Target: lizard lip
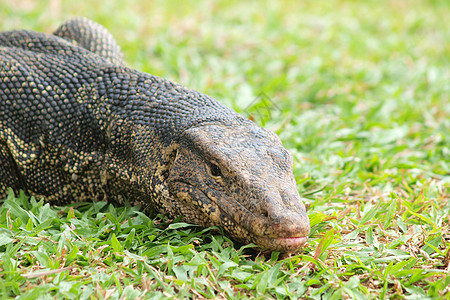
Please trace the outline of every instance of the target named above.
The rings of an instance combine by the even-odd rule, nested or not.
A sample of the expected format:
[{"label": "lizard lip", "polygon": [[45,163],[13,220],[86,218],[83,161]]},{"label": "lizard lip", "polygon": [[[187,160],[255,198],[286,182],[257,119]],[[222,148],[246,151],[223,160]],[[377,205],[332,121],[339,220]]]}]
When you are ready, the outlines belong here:
[{"label": "lizard lip", "polygon": [[278,237],[280,238],[275,238],[274,241],[275,243],[284,248],[291,248],[298,249],[304,246],[308,240],[308,237]]}]

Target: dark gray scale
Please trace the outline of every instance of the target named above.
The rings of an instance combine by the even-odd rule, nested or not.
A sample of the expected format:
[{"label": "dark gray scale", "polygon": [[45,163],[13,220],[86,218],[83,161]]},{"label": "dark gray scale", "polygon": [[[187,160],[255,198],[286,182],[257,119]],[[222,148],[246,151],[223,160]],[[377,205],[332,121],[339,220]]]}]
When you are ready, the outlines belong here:
[{"label": "dark gray scale", "polygon": [[[4,195],[2,196],[6,196],[6,192],[8,188],[12,188],[16,195],[24,185],[21,179],[21,176],[12,156],[11,155],[7,146],[4,142],[0,142],[0,192],[2,192],[3,190]],[[0,193],[0,197],[2,194]]]}]

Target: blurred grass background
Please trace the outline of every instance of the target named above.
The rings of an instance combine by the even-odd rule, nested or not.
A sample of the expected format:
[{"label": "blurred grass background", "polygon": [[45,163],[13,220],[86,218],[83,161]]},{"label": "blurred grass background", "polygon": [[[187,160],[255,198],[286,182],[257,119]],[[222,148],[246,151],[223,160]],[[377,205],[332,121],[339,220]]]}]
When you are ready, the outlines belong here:
[{"label": "blurred grass background", "polygon": [[[379,96],[389,97],[393,85],[397,84],[406,90],[409,82],[420,78],[425,86],[430,81],[449,79],[443,66],[448,66],[450,49],[448,16],[449,6],[447,1],[337,1],[172,1],[72,1],[49,0],[39,1],[28,0],[10,1],[1,0],[0,28],[4,30],[22,28],[51,32],[65,20],[73,16],[85,16],[106,26],[122,46],[129,64],[138,69],[178,81],[187,86],[203,91],[231,104],[238,109],[244,107],[262,91],[283,104],[299,111],[301,102],[322,103],[341,101],[371,103],[371,93],[375,88]],[[419,95],[413,96],[426,105],[433,95]]]}]

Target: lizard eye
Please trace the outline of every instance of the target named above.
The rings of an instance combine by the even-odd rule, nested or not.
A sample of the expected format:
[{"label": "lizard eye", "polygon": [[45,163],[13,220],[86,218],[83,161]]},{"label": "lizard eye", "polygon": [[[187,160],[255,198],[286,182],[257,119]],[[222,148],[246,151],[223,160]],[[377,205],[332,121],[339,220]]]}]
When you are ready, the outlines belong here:
[{"label": "lizard eye", "polygon": [[216,164],[210,163],[210,171],[212,176],[215,177],[220,177],[222,176],[222,172],[221,170]]}]

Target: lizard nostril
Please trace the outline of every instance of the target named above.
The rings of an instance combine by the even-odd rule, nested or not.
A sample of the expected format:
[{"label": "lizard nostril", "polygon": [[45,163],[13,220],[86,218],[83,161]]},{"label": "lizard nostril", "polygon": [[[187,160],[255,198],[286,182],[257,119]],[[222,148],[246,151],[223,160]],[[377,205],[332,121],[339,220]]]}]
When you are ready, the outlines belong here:
[{"label": "lizard nostril", "polygon": [[263,217],[268,218],[269,218],[269,213],[267,209],[268,208],[263,208],[265,207],[261,208],[261,213]]}]

